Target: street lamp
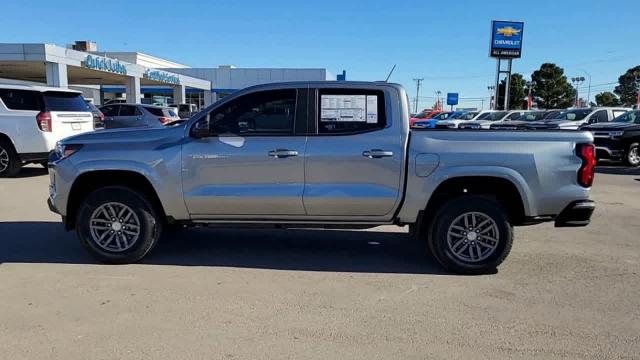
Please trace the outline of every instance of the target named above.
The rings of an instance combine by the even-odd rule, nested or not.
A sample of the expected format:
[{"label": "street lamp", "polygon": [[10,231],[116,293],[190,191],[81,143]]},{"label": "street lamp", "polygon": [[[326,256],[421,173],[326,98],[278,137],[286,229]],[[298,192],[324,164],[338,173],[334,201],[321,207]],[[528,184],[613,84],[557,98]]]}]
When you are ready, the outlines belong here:
[{"label": "street lamp", "polygon": [[579,97],[579,88],[578,90],[579,85],[585,81],[585,78],[581,76],[582,77],[572,77],[571,80],[575,87],[576,91],[575,107],[578,108],[580,108]]},{"label": "street lamp", "polygon": [[495,110],[494,106],[494,102],[498,99],[495,97],[494,98],[495,89],[496,87],[492,85],[488,86],[487,86],[490,96],[490,110]]}]

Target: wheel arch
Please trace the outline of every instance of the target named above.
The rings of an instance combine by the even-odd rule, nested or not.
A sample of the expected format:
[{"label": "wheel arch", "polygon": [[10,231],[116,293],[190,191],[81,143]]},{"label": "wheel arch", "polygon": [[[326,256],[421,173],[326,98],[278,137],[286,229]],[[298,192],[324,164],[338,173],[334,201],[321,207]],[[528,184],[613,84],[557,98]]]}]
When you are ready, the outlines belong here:
[{"label": "wheel arch", "polygon": [[89,194],[98,189],[109,186],[121,186],[129,188],[140,193],[146,197],[162,219],[167,219],[165,211],[161,201],[155,188],[146,176],[138,172],[130,170],[96,170],[83,173],[76,178],[71,187],[67,204],[67,209],[65,219],[65,226],[67,230],[73,229],[75,225],[78,208],[82,202]]}]

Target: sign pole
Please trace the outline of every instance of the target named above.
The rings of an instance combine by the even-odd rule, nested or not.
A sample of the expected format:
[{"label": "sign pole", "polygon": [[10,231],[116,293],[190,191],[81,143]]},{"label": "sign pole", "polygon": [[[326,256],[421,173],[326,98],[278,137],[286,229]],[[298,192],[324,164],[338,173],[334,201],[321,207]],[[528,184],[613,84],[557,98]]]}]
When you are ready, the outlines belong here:
[{"label": "sign pole", "polygon": [[501,60],[502,59],[498,58],[496,60],[497,64],[494,91],[493,110],[498,110],[499,108],[499,85],[500,81],[501,65]]},{"label": "sign pole", "polygon": [[508,70],[507,68],[506,74],[507,76],[505,82],[505,93],[504,106],[504,110],[506,111],[510,110],[509,109],[510,85],[511,79],[510,80],[512,69],[512,59],[508,59],[507,62]]}]

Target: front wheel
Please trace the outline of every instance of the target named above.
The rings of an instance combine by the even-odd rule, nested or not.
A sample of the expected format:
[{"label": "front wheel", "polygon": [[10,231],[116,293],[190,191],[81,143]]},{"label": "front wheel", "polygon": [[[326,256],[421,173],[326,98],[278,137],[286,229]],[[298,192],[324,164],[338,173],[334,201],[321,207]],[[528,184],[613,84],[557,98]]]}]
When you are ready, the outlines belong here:
[{"label": "front wheel", "polygon": [[89,195],[82,204],[78,212],[76,223],[76,232],[84,248],[93,256],[101,262],[118,264],[136,262],[143,258],[157,243],[162,231],[162,221],[158,218],[157,213],[143,195],[129,188],[118,186],[111,186],[98,189]]},{"label": "front wheel", "polygon": [[481,196],[467,195],[445,202],[437,213],[430,229],[428,243],[432,254],[445,269],[459,274],[478,274],[493,273],[504,260],[511,250],[513,239],[513,232],[506,211],[497,201]]},{"label": "front wheel", "polygon": [[636,167],[640,166],[640,144],[636,143],[632,143],[634,144],[631,144],[627,152],[626,159],[626,163],[630,166]]}]

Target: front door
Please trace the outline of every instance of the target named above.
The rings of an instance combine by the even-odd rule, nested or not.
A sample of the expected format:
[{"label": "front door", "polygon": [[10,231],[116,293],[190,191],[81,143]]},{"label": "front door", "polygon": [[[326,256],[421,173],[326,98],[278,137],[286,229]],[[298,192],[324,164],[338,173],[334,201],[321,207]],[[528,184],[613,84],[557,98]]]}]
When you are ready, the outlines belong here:
[{"label": "front door", "polygon": [[262,91],[246,94],[222,104],[203,116],[208,117],[210,124],[210,136],[202,139],[189,138],[183,146],[183,188],[186,205],[193,218],[218,218],[228,216],[259,219],[268,216],[305,215],[302,196],[304,185],[304,157],[306,134],[296,135],[296,122],[306,123],[306,112],[297,112],[296,101],[300,89]]},{"label": "front door", "polygon": [[[381,90],[335,89],[322,89],[317,92],[317,108],[313,124],[315,135],[309,135],[306,150],[304,204],[307,214],[311,216],[327,216],[347,218],[365,217],[380,219],[391,219],[401,195],[401,178],[404,156],[402,138],[402,124],[391,125],[390,105],[400,99],[389,99],[390,94]],[[401,121],[401,116],[396,116],[395,121]]]}]

